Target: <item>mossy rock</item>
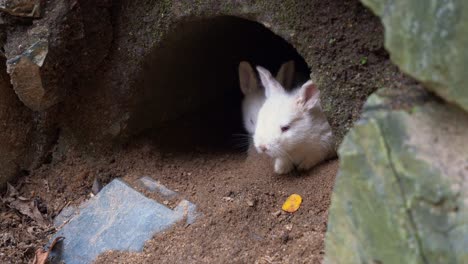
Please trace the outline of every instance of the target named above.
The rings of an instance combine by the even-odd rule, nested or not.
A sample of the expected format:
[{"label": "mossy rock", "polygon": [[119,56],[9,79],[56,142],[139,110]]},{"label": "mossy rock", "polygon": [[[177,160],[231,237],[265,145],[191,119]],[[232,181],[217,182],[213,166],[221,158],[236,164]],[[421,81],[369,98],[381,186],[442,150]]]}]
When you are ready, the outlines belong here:
[{"label": "mossy rock", "polygon": [[459,109],[432,101],[409,107],[405,110],[392,110],[388,103],[395,100],[377,94],[370,97],[365,107],[363,117],[347,135],[340,148],[340,170],[334,190],[329,217],[329,227],[326,239],[326,263],[468,263],[468,188],[466,181],[468,174],[468,115]]},{"label": "mossy rock", "polygon": [[423,83],[430,89],[448,101],[456,104],[468,111],[468,90],[465,86],[468,82],[468,75],[465,71],[468,67],[468,55],[465,51],[468,44],[468,6],[465,0],[435,1],[416,0],[360,0],[366,5],[372,9],[374,13],[380,16],[385,28],[385,45],[391,55],[391,59],[404,71]]}]

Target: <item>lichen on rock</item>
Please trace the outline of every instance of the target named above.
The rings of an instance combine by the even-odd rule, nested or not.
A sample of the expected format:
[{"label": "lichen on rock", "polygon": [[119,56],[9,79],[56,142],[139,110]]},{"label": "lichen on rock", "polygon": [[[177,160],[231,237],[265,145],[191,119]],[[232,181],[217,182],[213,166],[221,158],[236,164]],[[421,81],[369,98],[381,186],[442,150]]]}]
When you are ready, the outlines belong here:
[{"label": "lichen on rock", "polygon": [[41,0],[0,0],[0,10],[9,14],[13,16],[26,17],[37,18],[41,16]]},{"label": "lichen on rock", "polygon": [[464,52],[468,44],[468,6],[464,0],[429,1],[422,0],[360,0],[373,10],[381,19],[385,28],[385,45],[391,54],[391,58],[401,69],[420,81],[429,89],[433,91],[446,100],[458,105],[468,111],[468,90],[466,86],[468,79],[466,72],[468,60],[468,53]]},{"label": "lichen on rock", "polygon": [[468,187],[466,183],[468,175],[468,115],[455,107],[433,101],[417,104],[405,110],[392,110],[385,102],[390,99],[375,94],[370,98],[364,109],[364,115],[346,137],[340,148],[340,170],[335,187],[329,217],[329,226],[326,242],[326,259],[328,263],[467,263],[468,259],[467,241],[468,233],[468,207],[466,203],[468,196]]},{"label": "lichen on rock", "polygon": [[42,83],[40,68],[43,64],[48,52],[47,46],[47,42],[41,42],[39,41],[34,44],[22,54],[7,61],[7,71],[10,75],[11,82],[16,93],[21,101],[32,110],[36,111],[40,111],[49,107],[55,103],[55,100],[47,100],[46,95],[46,91]]}]

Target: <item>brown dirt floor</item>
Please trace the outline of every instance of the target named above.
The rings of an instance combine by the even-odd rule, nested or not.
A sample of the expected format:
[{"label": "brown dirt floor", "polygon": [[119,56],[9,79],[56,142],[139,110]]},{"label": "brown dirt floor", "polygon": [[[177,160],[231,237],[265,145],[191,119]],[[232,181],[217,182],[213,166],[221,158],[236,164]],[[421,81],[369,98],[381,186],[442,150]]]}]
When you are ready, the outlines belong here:
[{"label": "brown dirt floor", "polygon": [[[323,241],[331,192],[337,168],[337,161],[329,161],[306,173],[296,173],[279,177],[273,173],[271,160],[254,154],[250,155],[237,151],[197,148],[193,151],[160,151],[161,147],[148,140],[142,140],[104,157],[89,157],[71,152],[67,153],[65,158],[57,163],[46,164],[21,180],[17,187],[22,197],[39,199],[39,208],[50,220],[66,203],[76,204],[88,197],[95,177],[107,182],[116,177],[121,177],[131,184],[142,176],[148,175],[158,180],[187,199],[197,204],[203,215],[195,224],[189,226],[181,225],[160,234],[147,243],[142,253],[130,253],[112,252],[100,257],[97,263],[235,263],[256,262],[261,263],[290,262],[318,263],[323,257]],[[44,245],[55,229],[39,225],[30,219],[2,205],[2,229],[0,261],[4,263],[18,263],[30,261],[37,246]],[[292,193],[300,194],[304,200],[300,209],[294,214],[280,212],[282,203]]]}]

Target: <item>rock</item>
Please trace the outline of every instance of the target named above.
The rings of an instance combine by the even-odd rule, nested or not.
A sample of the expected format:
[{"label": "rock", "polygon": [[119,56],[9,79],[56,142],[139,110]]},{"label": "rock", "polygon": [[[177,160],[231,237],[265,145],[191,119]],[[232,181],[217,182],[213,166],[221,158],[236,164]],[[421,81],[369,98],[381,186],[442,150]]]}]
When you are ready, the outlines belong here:
[{"label": "rock", "polygon": [[14,16],[24,17],[28,17],[37,18],[41,16],[41,0],[0,0],[0,10]]},{"label": "rock", "polygon": [[[8,60],[8,70],[13,86],[21,101],[33,111],[43,111],[63,100],[67,90],[71,88],[73,82],[84,78],[81,74],[89,74],[93,72],[106,55],[112,39],[112,34],[108,10],[86,1],[80,1],[79,5],[77,1],[49,1],[44,10],[47,15],[43,19],[35,20],[31,26],[17,26],[9,33],[5,46],[5,54]],[[32,0],[15,0],[25,4]],[[100,31],[99,36],[95,31]]]},{"label": "rock", "polygon": [[7,61],[7,71],[10,75],[10,79],[16,93],[21,101],[29,108],[34,111],[40,111],[48,108],[57,102],[52,98],[51,100],[46,97],[46,92],[41,75],[41,66],[42,66],[47,54],[47,43],[43,41],[34,44],[21,55],[15,57]]},{"label": "rock", "polygon": [[72,264],[85,263],[90,263],[101,253],[108,250],[141,251],[146,241],[152,238],[156,233],[164,231],[176,223],[185,219],[187,224],[192,224],[197,216],[196,206],[186,200],[182,200],[174,210],[146,197],[117,178],[107,185],[96,195],[82,205],[76,210],[72,208],[65,208],[54,222],[57,226],[66,223],[54,236],[51,241],[58,237],[65,237],[64,241],[51,251],[52,263],[68,263]]},{"label": "rock", "polygon": [[53,224],[58,228],[67,223],[67,221],[68,221],[79,212],[76,206],[68,206],[64,208],[60,211],[60,212],[53,220]]},{"label": "rock", "polygon": [[10,75],[12,84],[16,93],[21,101],[32,110],[39,111],[47,108],[54,104],[56,100],[47,100],[46,95],[46,91],[43,85],[41,77],[40,68],[42,66],[47,55],[47,42],[37,42],[21,55],[7,61],[7,71]]},{"label": "rock", "polygon": [[9,82],[9,77],[6,71],[5,60],[0,60],[0,147],[0,190],[6,186],[6,182],[14,180],[19,174],[21,170],[28,168],[32,161],[31,149],[35,148],[31,145],[31,136],[34,131],[34,126],[33,117],[31,113],[19,100]]},{"label": "rock", "polygon": [[399,100],[389,98],[383,90],[368,99],[362,118],[345,138],[340,148],[340,170],[333,193],[326,239],[326,263],[468,263],[468,183],[468,114],[455,107],[435,101],[416,100],[410,97],[406,99],[409,104],[403,110],[388,104]]},{"label": "rock", "polygon": [[186,225],[190,225],[194,223],[197,218],[201,216],[201,215],[202,214],[197,211],[197,206],[194,204],[184,199],[177,205],[177,206],[174,210],[175,212],[184,217],[185,217]]},{"label": "rock", "polygon": [[102,189],[102,184],[100,180],[96,177],[93,182],[92,189],[91,187],[91,192],[94,196],[95,195]]},{"label": "rock", "polygon": [[[170,199],[168,200],[163,200],[163,204],[167,205],[172,201],[176,201],[180,196],[178,193],[168,188],[162,184],[158,181],[148,176],[145,176],[141,178],[140,177],[139,182],[146,190],[155,194],[161,198],[166,199]],[[201,213],[198,212],[196,205],[184,199],[182,199],[174,210],[179,213],[186,217],[186,224],[189,225],[194,223],[197,217],[201,216]]]},{"label": "rock", "polygon": [[373,10],[381,19],[385,27],[385,45],[391,55],[391,59],[404,71],[423,83],[428,88],[446,100],[456,104],[468,111],[468,90],[465,86],[468,81],[468,76],[465,69],[468,68],[468,55],[465,51],[468,41],[468,7],[465,0],[436,1],[429,3],[423,0],[360,0]]},{"label": "rock", "polygon": [[[42,18],[32,20],[0,14],[0,41],[2,48],[0,92],[0,157],[0,190],[4,187],[5,182],[12,180],[22,172],[26,173],[41,164],[50,153],[52,145],[57,143],[64,128],[57,115],[66,113],[64,109],[68,105],[72,108],[78,107],[77,104],[64,104],[56,108],[58,102],[62,102],[73,88],[74,83],[81,83],[91,75],[107,55],[112,38],[112,29],[109,12],[108,0],[92,1],[42,1],[20,0],[8,1],[0,1],[0,6],[20,15],[36,17],[38,11],[43,14]],[[41,11],[25,8],[32,6],[27,3],[38,3],[42,3]],[[58,149],[65,150],[64,146]]]},{"label": "rock", "polygon": [[28,107],[32,110],[39,111],[50,106],[50,104],[45,99],[45,94],[46,92],[42,84],[40,69],[40,66],[35,63],[28,57],[24,56],[16,59],[15,64],[10,64],[9,71],[12,83],[16,93],[21,101]]},{"label": "rock", "polygon": [[146,189],[152,192],[155,192],[165,199],[172,199],[176,198],[177,194],[177,193],[169,189],[158,181],[155,180],[150,177],[146,176],[143,176],[139,181]]}]

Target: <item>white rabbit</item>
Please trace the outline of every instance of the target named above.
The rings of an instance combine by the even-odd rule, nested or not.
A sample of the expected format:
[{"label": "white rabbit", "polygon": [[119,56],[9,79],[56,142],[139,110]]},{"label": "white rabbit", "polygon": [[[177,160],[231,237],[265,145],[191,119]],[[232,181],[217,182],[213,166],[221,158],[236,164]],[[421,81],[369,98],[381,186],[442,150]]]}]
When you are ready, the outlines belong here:
[{"label": "white rabbit", "polygon": [[[265,94],[263,88],[258,83],[256,75],[253,69],[249,63],[243,60],[239,65],[239,78],[241,91],[243,92],[244,96],[242,103],[242,109],[244,126],[246,130],[250,135],[254,135],[259,110],[265,101]],[[283,64],[278,72],[277,77],[278,82],[288,89],[291,87],[294,80],[295,68],[294,61],[291,60]]]},{"label": "white rabbit", "polygon": [[259,153],[264,153],[275,159],[274,170],[277,174],[284,174],[290,172],[296,165],[299,170],[306,170],[327,159],[336,157],[335,145],[333,136],[328,122],[321,108],[319,97],[320,92],[311,80],[308,81],[295,91],[287,92],[279,82],[273,78],[269,71],[259,66],[257,68],[262,83],[265,88],[266,101],[262,106],[258,114],[257,125],[255,129],[254,140],[255,147]]}]

